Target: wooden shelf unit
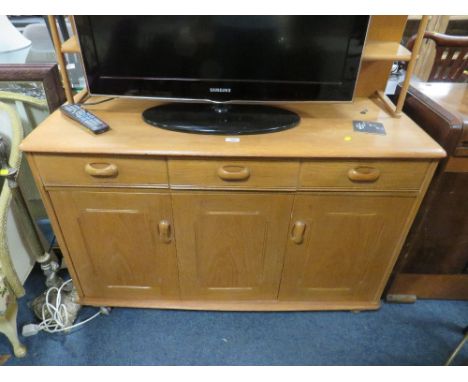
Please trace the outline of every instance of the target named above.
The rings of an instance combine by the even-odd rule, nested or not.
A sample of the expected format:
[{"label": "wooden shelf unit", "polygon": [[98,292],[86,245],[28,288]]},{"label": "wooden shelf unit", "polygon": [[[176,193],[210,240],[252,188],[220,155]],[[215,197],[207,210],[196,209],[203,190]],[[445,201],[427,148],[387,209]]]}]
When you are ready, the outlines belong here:
[{"label": "wooden shelf unit", "polygon": [[73,35],[61,45],[61,52],[64,53],[80,53],[79,45],[78,43],[77,36]]},{"label": "wooden shelf unit", "polygon": [[66,67],[67,67],[67,63],[66,54],[73,54],[71,53],[81,54],[79,47],[77,34],[76,33],[76,27],[72,16],[68,16],[72,26],[73,35],[67,40],[62,42],[57,26],[57,21],[55,16],[49,14],[48,20],[53,43],[55,50],[63,85],[65,92],[67,103],[72,104],[79,102],[87,95],[88,91],[78,93],[79,95],[73,94],[73,90],[71,84]]},{"label": "wooden shelf unit", "polygon": [[[418,31],[418,36],[412,52],[399,44],[401,40],[407,20],[407,16],[372,16],[368,32],[366,44],[364,48],[361,68],[356,87],[356,96],[375,97],[382,99],[386,108],[394,118],[400,118],[402,114],[402,109],[411,78],[418,55],[423,36],[429,20],[429,16],[423,16],[420,23]],[[392,67],[393,61],[407,61],[408,65],[406,70],[403,89],[400,94],[396,105],[393,104],[384,93],[390,72]]]},{"label": "wooden shelf unit", "polygon": [[396,42],[386,41],[368,41],[364,49],[363,56],[363,61],[378,61],[382,60],[399,61],[409,61],[411,58],[411,52],[403,46]]}]

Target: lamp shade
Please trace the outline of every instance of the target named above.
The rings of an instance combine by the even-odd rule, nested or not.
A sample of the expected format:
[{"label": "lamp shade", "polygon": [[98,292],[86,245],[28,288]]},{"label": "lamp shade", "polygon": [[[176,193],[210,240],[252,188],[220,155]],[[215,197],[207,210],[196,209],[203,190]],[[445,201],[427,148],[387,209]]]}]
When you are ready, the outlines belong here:
[{"label": "lamp shade", "polygon": [[23,49],[28,47],[31,45],[31,41],[25,38],[13,25],[10,21],[7,16],[0,16],[0,53],[4,53]]}]

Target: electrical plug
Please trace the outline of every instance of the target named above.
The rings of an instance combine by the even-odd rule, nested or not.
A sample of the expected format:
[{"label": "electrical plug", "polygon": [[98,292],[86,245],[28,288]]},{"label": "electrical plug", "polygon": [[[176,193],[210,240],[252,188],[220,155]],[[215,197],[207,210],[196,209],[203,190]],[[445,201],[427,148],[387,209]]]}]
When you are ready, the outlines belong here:
[{"label": "electrical plug", "polygon": [[109,307],[100,307],[100,310],[101,314],[108,315],[110,314],[111,310],[111,308]]},{"label": "electrical plug", "polygon": [[26,324],[28,325],[24,325],[22,329],[22,336],[27,337],[35,335],[41,330],[39,325],[35,324]]}]

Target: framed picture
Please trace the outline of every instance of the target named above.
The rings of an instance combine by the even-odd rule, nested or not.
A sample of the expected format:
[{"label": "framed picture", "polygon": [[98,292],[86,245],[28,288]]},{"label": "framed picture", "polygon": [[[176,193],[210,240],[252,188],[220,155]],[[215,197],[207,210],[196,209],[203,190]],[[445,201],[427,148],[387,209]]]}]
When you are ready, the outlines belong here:
[{"label": "framed picture", "polygon": [[[32,97],[40,100],[44,100],[47,104],[49,114],[65,102],[65,94],[63,89],[57,64],[31,64],[27,65],[19,64],[0,64],[0,99],[2,99],[2,93],[11,93],[20,96]],[[3,94],[5,97],[7,94]]]},{"label": "framed picture", "polygon": [[[13,197],[9,211],[0,211],[0,219],[3,213],[7,223],[7,250],[0,248],[0,252],[9,252],[13,270],[7,277],[10,283],[17,286],[14,290],[16,294],[28,276],[38,256],[42,255],[44,248],[51,239],[46,234],[53,235],[48,221],[46,212],[35,184],[27,161],[22,157],[18,147],[22,137],[26,136],[65,101],[65,95],[61,82],[59,71],[55,63],[49,64],[0,64],[0,138],[8,145],[10,166],[15,167],[20,166],[17,181],[19,187],[20,201]],[[13,157],[18,158],[17,163],[12,163],[12,153],[16,153]],[[10,191],[2,184],[2,193]],[[5,183],[4,178],[0,178],[1,183]],[[19,202],[23,205],[18,206]]]}]

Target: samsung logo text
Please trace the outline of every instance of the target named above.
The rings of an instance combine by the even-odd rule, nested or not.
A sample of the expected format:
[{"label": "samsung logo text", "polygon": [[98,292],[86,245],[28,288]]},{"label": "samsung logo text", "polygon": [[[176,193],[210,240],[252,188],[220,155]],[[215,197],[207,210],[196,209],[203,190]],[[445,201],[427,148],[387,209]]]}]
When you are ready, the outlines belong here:
[{"label": "samsung logo text", "polygon": [[231,91],[231,89],[229,88],[209,88],[209,91],[212,93],[230,93]]}]

